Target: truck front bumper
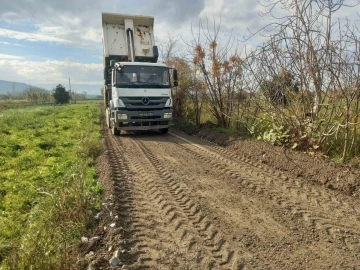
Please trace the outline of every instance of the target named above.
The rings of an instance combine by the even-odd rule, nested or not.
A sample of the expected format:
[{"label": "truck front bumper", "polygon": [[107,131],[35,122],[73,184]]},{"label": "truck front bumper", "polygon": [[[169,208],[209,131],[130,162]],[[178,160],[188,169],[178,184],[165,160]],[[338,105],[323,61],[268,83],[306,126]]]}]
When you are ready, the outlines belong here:
[{"label": "truck front bumper", "polygon": [[163,129],[168,127],[173,124],[172,119],[172,109],[163,109],[165,110],[141,111],[117,110],[112,110],[110,120],[117,129],[122,130],[144,130]]}]

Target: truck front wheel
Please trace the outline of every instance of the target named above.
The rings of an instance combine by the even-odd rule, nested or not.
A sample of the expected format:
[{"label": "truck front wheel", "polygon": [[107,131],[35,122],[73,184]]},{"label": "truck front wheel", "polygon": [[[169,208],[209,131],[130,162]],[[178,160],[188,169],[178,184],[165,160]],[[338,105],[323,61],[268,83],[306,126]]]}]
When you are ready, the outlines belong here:
[{"label": "truck front wheel", "polygon": [[114,136],[119,136],[121,131],[120,130],[116,128],[115,123],[113,121],[109,121],[112,123],[110,123],[111,127],[111,131]]},{"label": "truck front wheel", "polygon": [[113,126],[112,125],[111,131],[114,136],[119,136],[120,134],[120,130]]},{"label": "truck front wheel", "polygon": [[160,128],[160,133],[163,134],[164,134],[168,133],[168,128],[162,128],[161,130]]},{"label": "truck front wheel", "polygon": [[105,118],[106,124],[108,128],[111,128],[110,117],[110,112],[109,108],[106,108],[105,111]]}]

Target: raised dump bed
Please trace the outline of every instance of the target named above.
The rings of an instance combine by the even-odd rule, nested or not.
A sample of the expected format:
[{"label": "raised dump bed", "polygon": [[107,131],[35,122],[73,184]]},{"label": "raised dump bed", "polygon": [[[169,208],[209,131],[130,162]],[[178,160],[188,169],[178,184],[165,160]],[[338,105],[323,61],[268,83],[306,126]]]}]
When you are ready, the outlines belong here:
[{"label": "raised dump bed", "polygon": [[141,62],[151,62],[156,63],[158,58],[158,50],[155,45],[155,41],[153,29],[154,23],[154,18],[149,16],[138,16],[122,14],[102,13],[103,41],[104,66],[109,66],[110,60],[114,60],[124,62],[130,61]]}]

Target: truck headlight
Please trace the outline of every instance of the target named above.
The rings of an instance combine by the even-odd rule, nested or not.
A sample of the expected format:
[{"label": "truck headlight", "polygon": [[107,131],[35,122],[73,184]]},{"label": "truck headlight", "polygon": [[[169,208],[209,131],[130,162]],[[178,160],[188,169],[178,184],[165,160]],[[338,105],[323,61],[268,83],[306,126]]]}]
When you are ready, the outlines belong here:
[{"label": "truck headlight", "polygon": [[127,114],[117,114],[117,118],[120,120],[127,120],[128,119]]},{"label": "truck headlight", "polygon": [[172,113],[164,113],[164,118],[172,118]]}]

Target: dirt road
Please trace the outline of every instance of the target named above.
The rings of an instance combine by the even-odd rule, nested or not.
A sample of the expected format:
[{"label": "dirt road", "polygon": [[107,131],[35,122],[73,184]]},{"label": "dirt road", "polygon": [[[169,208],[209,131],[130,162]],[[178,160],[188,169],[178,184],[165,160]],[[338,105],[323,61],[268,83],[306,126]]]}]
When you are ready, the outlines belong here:
[{"label": "dirt road", "polygon": [[216,146],[199,139],[178,133],[171,133],[166,135],[152,134],[126,134],[116,138],[106,131],[105,140],[107,149],[106,158],[109,167],[105,174],[112,189],[111,209],[109,221],[117,224],[113,227],[109,226],[102,256],[107,262],[118,249],[119,264],[112,269],[276,269],[360,269],[360,212],[358,199],[346,195],[304,182],[290,175],[286,175],[262,164],[258,164],[236,155],[234,151]]}]

